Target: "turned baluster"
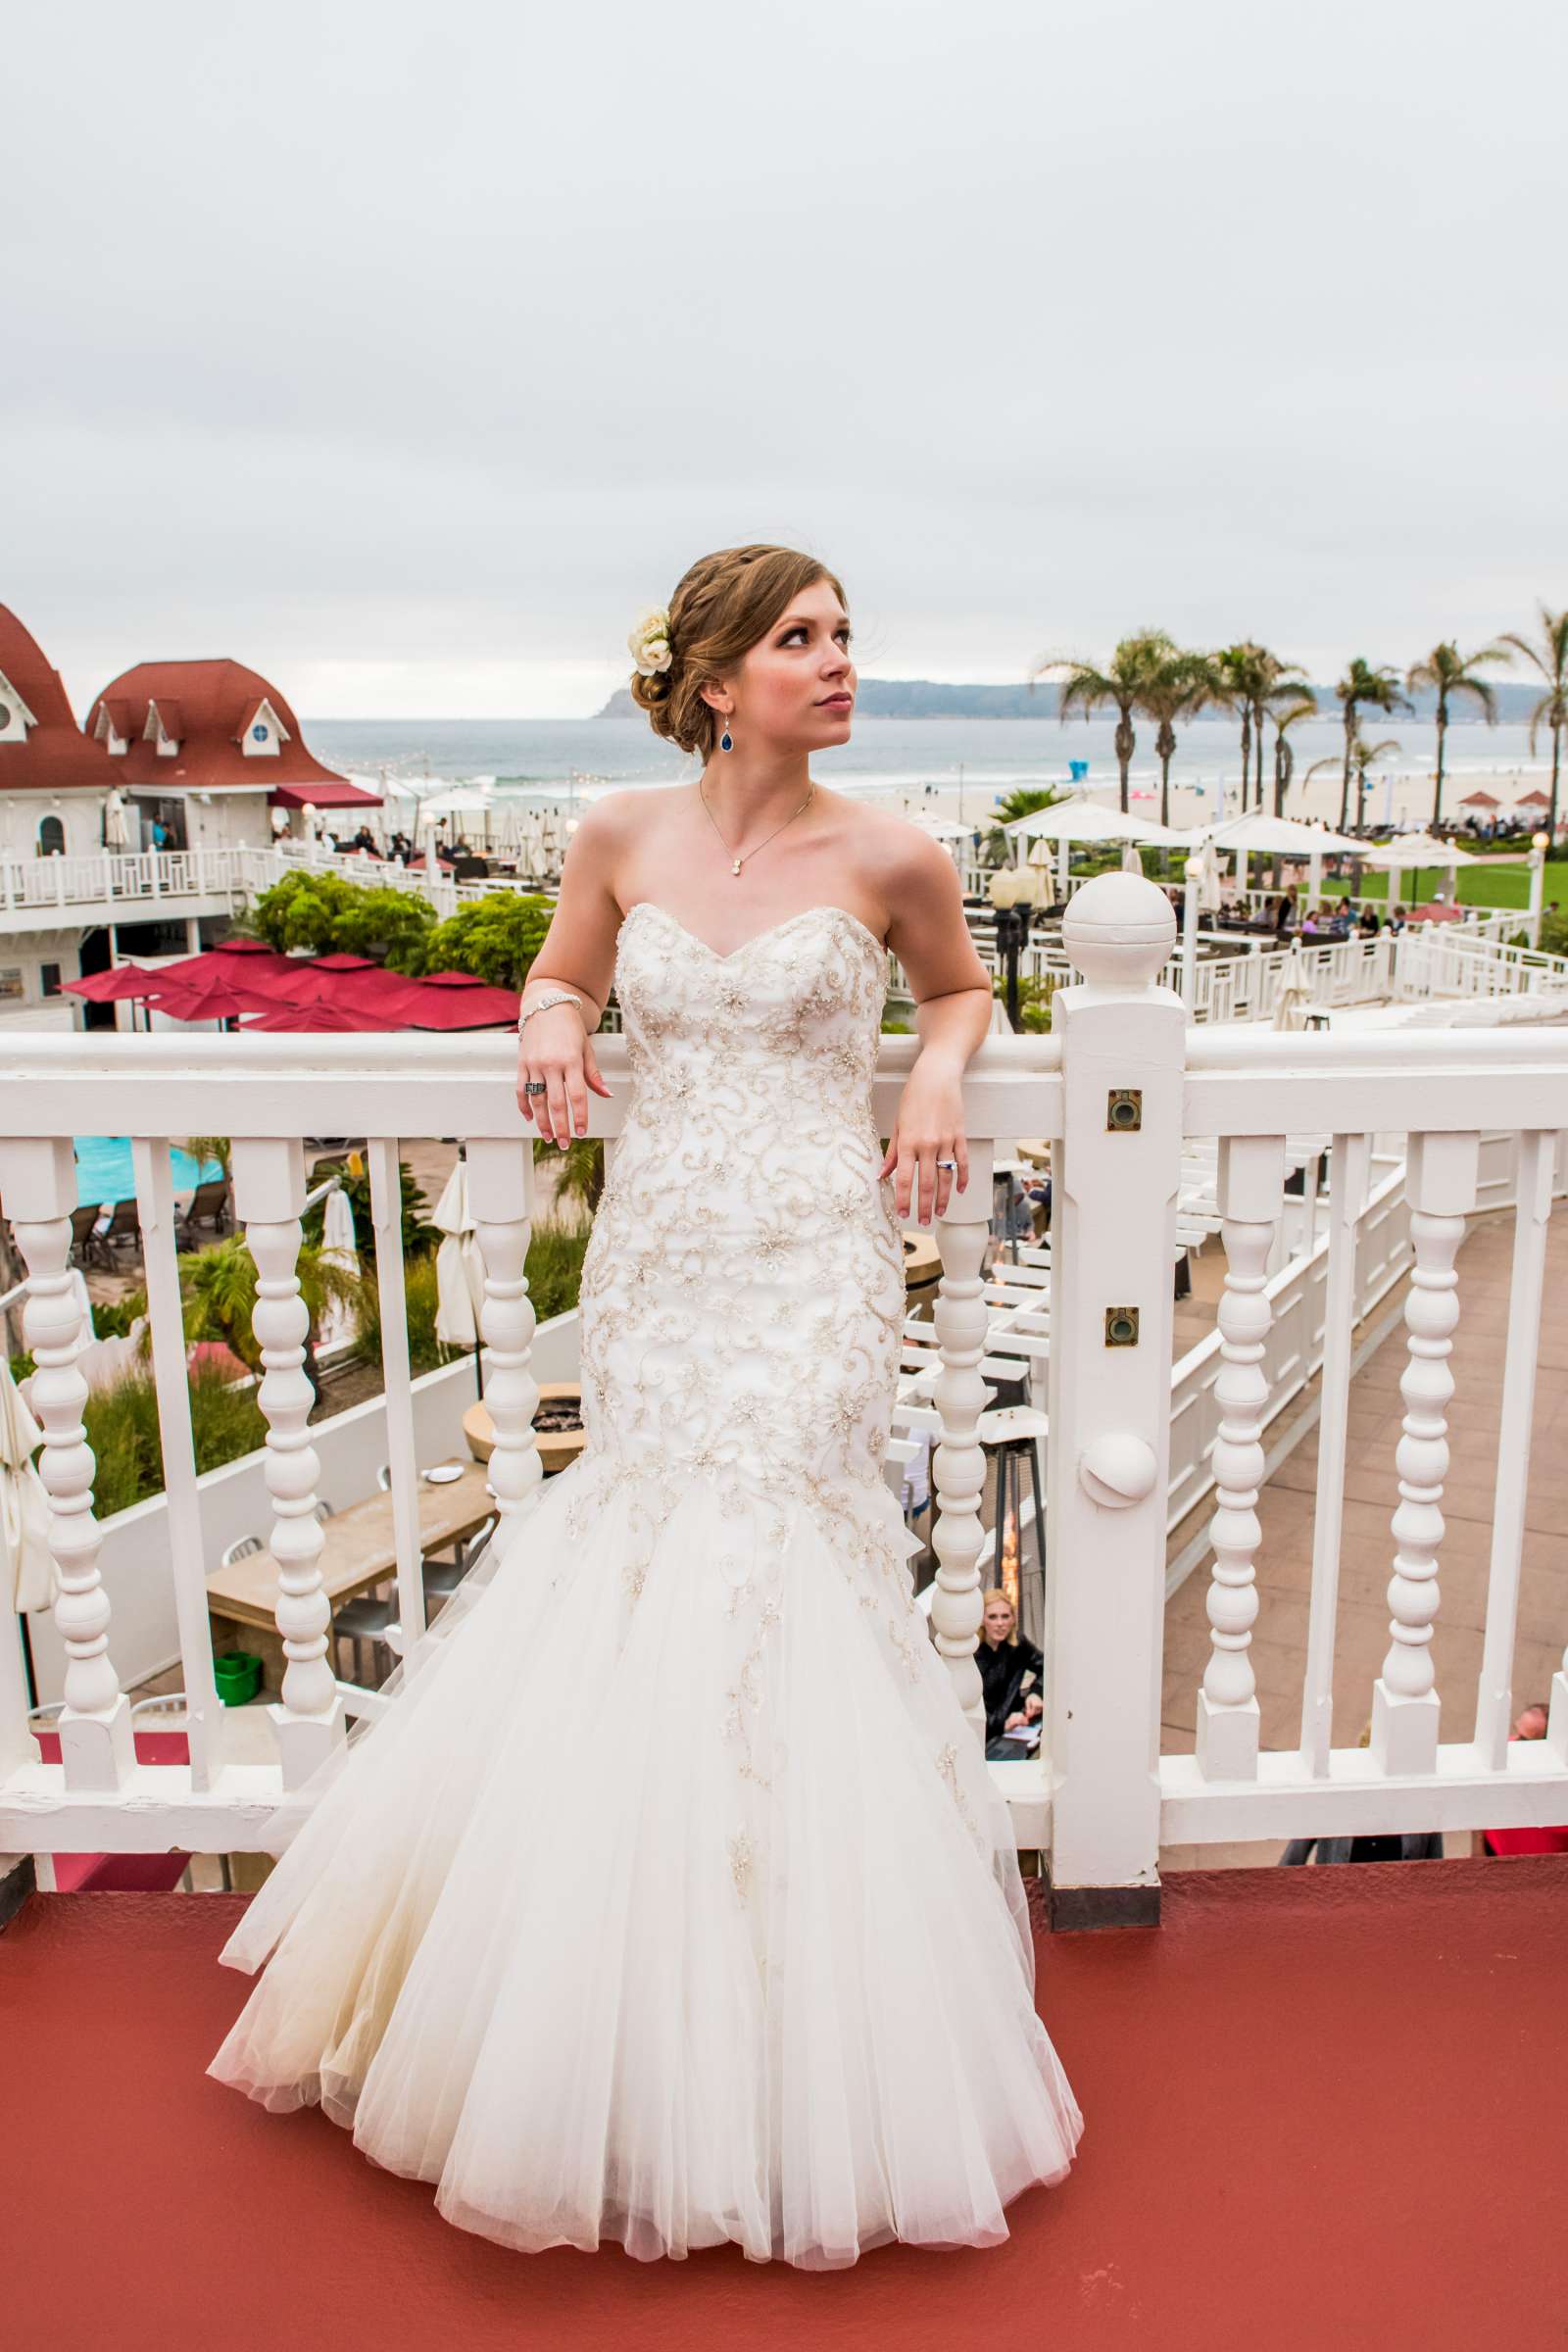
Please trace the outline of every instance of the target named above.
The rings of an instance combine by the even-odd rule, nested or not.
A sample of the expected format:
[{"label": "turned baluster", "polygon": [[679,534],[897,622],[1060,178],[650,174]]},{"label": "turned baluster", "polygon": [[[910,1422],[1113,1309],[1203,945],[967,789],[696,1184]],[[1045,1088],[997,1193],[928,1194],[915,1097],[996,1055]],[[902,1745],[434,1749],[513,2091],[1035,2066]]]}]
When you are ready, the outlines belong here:
[{"label": "turned baluster", "polygon": [[302,1144],[298,1138],[234,1140],[233,1149],[235,1212],[258,1271],[253,1330],[265,1371],[256,1397],[267,1424],[265,1477],[274,1513],[270,1543],[279,1573],[275,1620],[287,1661],[278,1704],[270,1709],[277,1734],[285,1787],[298,1787],[344,1733],[344,1712],[329,1652],[331,1611],[318,1567],[323,1534],[315,1510],[319,1463],[306,1427],[316,1396],[303,1366],[309,1317],[296,1273],[306,1186]]},{"label": "turned baluster", "polygon": [[87,1334],[70,1267],[71,1218],[76,1200],[75,1158],[69,1137],[0,1141],[0,1193],[29,1283],[22,1328],[36,1366],[29,1390],[30,1410],[45,1434],[38,1468],[50,1504],[47,1542],[61,1580],[52,1617],[65,1649],[64,1711],[57,1721],[65,1785],[74,1791],[121,1788],[135,1766],[129,1707],[108,1648],[112,1608],[98,1569],[102,1533],[93,1512],[94,1454],[86,1441],[82,1412],[89,1389],[75,1362]]},{"label": "turned baluster", "polygon": [[982,1743],[986,1733],[983,1690],[975,1656],[983,1617],[978,1560],[984,1540],[980,1511],[985,1480],[985,1457],[976,1427],[992,1394],[978,1369],[990,1322],[982,1286],[989,1245],[993,1146],[990,1140],[971,1139],[968,1146],[968,1184],[960,1193],[955,1172],[945,1215],[934,1219],[934,1234],[943,1269],[934,1302],[934,1325],[943,1365],[930,1394],[942,1425],[931,1462],[933,1520],[931,1543],[939,1562],[930,1610],[936,1648],[949,1665],[960,1706]]},{"label": "turned baluster", "polygon": [[469,1205],[484,1269],[485,1295],[478,1321],[488,1362],[484,1396],[495,1434],[488,1478],[502,1516],[514,1512],[543,1477],[534,1423],[540,1394],[530,1366],[536,1320],[524,1269],[532,1228],[534,1186],[532,1136],[522,1139],[474,1138],[466,1145]]},{"label": "turned baluster", "polygon": [[1251,1629],[1259,1610],[1254,1564],[1262,1534],[1256,1508],[1266,1470],[1262,1432],[1270,1392],[1264,1362],[1272,1313],[1266,1293],[1267,1264],[1283,1199],[1284,1138],[1220,1138],[1216,1189],[1227,1266],[1218,1311],[1221,1364],[1213,1389],[1220,1416],[1211,1457],[1218,1500],[1208,1531],[1214,1556],[1205,1608],[1213,1636],[1197,1706],[1196,1751],[1200,1769],[1208,1779],[1252,1779],[1256,1777],[1260,1716],[1250,1656]]},{"label": "turned baluster", "polygon": [[1408,1140],[1406,1191],[1415,1259],[1404,1308],[1409,1356],[1399,1384],[1407,1407],[1396,1455],[1401,1500],[1391,1522],[1397,1548],[1388,1593],[1393,1641],[1375,1687],[1370,1752],[1389,1774],[1432,1772],[1436,1765],[1440,1706],[1431,1648],[1439,1604],[1438,1567],[1445,1524],[1439,1504],[1449,1462],[1446,1410],[1455,1387],[1448,1363],[1459,1311],[1454,1262],[1477,1193],[1479,1136],[1471,1134],[1413,1134]]}]

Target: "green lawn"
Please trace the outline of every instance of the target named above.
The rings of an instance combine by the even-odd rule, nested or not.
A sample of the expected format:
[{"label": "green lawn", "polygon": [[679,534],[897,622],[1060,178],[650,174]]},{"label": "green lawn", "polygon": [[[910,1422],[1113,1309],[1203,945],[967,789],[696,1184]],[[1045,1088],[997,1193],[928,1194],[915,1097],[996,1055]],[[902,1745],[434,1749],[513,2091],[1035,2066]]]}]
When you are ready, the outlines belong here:
[{"label": "green lawn", "polygon": [[[1529,872],[1524,862],[1495,858],[1457,869],[1457,898],[1461,905],[1529,908]],[[1428,902],[1439,888],[1446,888],[1447,868],[1423,867],[1415,875],[1413,897],[1411,877],[1408,869],[1397,877],[1407,904]],[[1549,859],[1544,869],[1544,906],[1556,899],[1560,906],[1568,904],[1568,859]],[[1377,899],[1386,898],[1396,877],[1387,870],[1366,867],[1360,896]],[[1347,894],[1348,880],[1323,877],[1323,896]]]}]

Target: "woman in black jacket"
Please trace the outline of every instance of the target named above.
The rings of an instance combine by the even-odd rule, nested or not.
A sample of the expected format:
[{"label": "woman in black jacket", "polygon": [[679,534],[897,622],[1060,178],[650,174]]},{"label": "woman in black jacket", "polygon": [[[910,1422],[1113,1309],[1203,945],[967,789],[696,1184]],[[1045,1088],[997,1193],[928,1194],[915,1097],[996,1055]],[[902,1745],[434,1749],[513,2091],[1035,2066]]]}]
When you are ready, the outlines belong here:
[{"label": "woman in black jacket", "polygon": [[1043,1711],[1043,1654],[1035,1644],[1019,1636],[1013,1605],[1004,1592],[996,1588],[984,1593],[982,1630],[976,1652],[976,1663],[981,1676],[986,1711],[987,1744],[1001,1737],[1010,1725],[1034,1722]]}]

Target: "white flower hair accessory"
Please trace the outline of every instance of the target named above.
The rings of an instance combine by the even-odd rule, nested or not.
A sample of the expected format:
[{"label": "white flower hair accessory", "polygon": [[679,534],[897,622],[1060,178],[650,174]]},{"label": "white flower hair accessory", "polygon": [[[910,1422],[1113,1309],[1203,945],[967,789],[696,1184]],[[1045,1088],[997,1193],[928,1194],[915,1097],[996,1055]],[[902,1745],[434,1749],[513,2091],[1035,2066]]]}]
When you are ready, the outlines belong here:
[{"label": "white flower hair accessory", "polygon": [[628,647],[634,657],[638,672],[646,677],[667,671],[673,662],[669,641],[669,613],[666,608],[654,607],[644,611],[627,639]]}]

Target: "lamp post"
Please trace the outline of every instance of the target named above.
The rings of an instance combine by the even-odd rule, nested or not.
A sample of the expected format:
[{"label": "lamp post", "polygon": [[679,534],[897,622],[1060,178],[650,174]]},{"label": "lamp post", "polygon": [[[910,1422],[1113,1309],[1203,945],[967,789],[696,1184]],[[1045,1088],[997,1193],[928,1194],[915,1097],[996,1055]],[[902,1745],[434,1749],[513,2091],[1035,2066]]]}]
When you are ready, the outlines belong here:
[{"label": "lamp post", "polygon": [[995,930],[997,950],[1004,973],[1004,1001],[1011,1028],[1016,1032],[1020,1024],[1018,958],[1028,937],[1032,908],[1026,902],[998,907],[995,911]]},{"label": "lamp post", "polygon": [[1543,830],[1532,835],[1532,844],[1527,862],[1530,876],[1529,895],[1529,935],[1531,948],[1539,951],[1543,906],[1545,853],[1549,846],[1549,836]]}]

